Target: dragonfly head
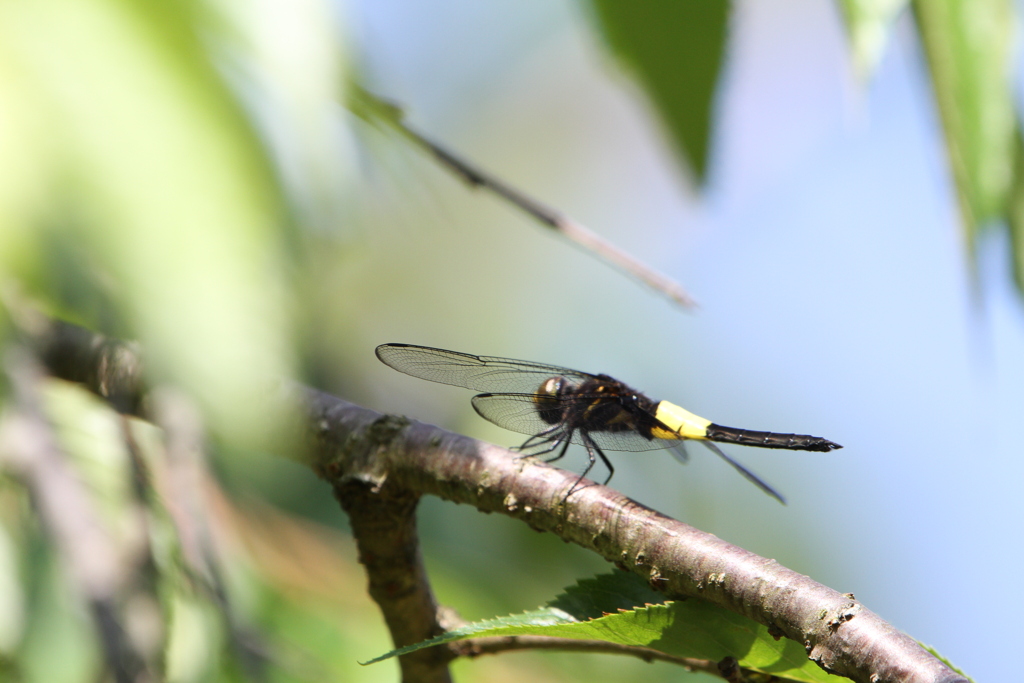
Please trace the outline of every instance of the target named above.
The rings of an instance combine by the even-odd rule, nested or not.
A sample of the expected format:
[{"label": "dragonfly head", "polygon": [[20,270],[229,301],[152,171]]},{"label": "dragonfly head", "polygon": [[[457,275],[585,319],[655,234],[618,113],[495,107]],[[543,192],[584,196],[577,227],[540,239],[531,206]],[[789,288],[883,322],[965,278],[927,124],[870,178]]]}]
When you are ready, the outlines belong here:
[{"label": "dragonfly head", "polygon": [[542,383],[536,393],[536,401],[542,402],[546,399],[554,399],[559,397],[572,390],[573,386],[567,378],[562,376],[550,377]]}]

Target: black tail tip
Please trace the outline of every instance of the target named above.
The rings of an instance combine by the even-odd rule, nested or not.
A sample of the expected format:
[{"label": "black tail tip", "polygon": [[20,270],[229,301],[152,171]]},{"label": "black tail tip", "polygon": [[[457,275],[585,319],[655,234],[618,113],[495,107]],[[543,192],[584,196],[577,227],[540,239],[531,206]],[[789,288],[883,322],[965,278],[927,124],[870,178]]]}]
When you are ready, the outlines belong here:
[{"label": "black tail tip", "polygon": [[818,443],[815,444],[815,448],[808,450],[813,450],[821,452],[828,452],[839,449],[843,448],[843,446],[825,439],[821,439]]}]

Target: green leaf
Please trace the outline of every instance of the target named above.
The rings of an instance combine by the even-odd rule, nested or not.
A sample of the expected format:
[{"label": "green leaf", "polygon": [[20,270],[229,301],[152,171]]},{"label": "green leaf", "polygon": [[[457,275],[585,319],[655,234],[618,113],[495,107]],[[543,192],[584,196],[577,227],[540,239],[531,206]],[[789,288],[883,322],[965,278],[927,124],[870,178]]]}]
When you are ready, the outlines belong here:
[{"label": "green leaf", "polygon": [[730,4],[724,0],[703,0],[699,2],[680,2],[676,0],[652,0],[639,4],[627,3],[615,0],[592,0],[591,4],[600,32],[614,53],[643,88],[655,107],[683,160],[701,182],[707,173],[710,140],[712,135],[714,98],[725,50]]},{"label": "green leaf", "polygon": [[535,611],[477,622],[427,641],[395,650],[365,663],[372,663],[427,647],[470,637],[534,635],[609,642],[622,645],[649,648],[674,656],[719,661],[729,656],[736,657],[740,666],[783,678],[814,683],[838,680],[807,659],[803,647],[795,641],[773,637],[765,627],[747,618],[697,598],[668,602],[632,573],[616,572],[580,582],[544,607]]},{"label": "green leaf", "polygon": [[908,5],[908,0],[840,0],[840,6],[843,12],[852,49],[855,72],[860,80],[865,81],[871,77],[884,51],[893,22],[898,14]]},{"label": "green leaf", "polygon": [[1014,171],[1018,130],[1012,93],[1013,41],[1016,21],[1011,0],[915,0],[914,7],[931,74],[965,226],[971,244],[985,222],[1005,217]]}]

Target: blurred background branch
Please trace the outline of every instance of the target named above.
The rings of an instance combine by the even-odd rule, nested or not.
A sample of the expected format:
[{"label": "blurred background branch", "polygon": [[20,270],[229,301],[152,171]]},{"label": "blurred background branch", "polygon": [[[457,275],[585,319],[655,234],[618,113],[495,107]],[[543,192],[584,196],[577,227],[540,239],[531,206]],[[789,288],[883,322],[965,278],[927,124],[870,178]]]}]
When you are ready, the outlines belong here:
[{"label": "blurred background branch", "polygon": [[[35,508],[58,551],[81,599],[92,617],[108,670],[118,683],[136,683],[153,680],[154,664],[151,651],[145,654],[137,649],[138,639],[132,638],[123,622],[118,605],[132,600],[132,592],[143,586],[145,547],[127,548],[116,544],[95,510],[95,502],[69,467],[43,411],[42,387],[44,372],[27,350],[8,349],[4,365],[17,401],[13,410],[5,411],[0,422],[0,454],[6,469],[21,479],[30,492]],[[140,596],[135,599],[154,599],[154,595]]]},{"label": "blurred background branch", "polygon": [[435,141],[414,130],[405,123],[401,108],[363,90],[358,90],[349,101],[354,113],[368,121],[389,126],[415,145],[430,153],[441,165],[445,166],[471,186],[488,190],[585,250],[683,307],[690,308],[696,307],[696,303],[679,284],[652,269],[573,219],[527,195],[496,177],[478,168]]}]

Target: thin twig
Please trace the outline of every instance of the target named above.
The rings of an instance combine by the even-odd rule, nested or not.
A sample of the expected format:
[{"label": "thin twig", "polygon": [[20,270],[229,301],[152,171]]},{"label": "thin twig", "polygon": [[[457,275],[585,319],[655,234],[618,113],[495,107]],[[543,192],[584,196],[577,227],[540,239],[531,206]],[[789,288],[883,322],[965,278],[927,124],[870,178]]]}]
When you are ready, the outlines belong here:
[{"label": "thin twig", "polygon": [[550,207],[459,156],[446,147],[415,130],[404,121],[399,108],[370,93],[361,90],[353,95],[353,107],[356,113],[376,121],[384,121],[420,148],[427,151],[446,168],[454,173],[469,185],[490,191],[590,253],[689,310],[696,308],[697,303],[680,284],[643,263],[565,214]]},{"label": "thin twig", "polygon": [[[499,636],[472,638],[448,643],[448,647],[459,656],[472,658],[522,650],[551,650],[597,654],[606,654],[635,657],[647,662],[661,661],[682,666],[690,671],[698,671],[725,678],[727,674],[722,662],[678,656],[650,648],[602,641],[544,636],[522,635],[518,636]],[[461,618],[450,608],[442,607],[437,618],[446,632],[467,626],[469,622]],[[736,660],[731,659],[733,667],[749,674],[757,673],[738,667]]]},{"label": "thin twig", "polygon": [[450,643],[449,647],[461,656],[473,657],[525,650],[555,650],[563,652],[574,652],[594,654],[608,654],[634,657],[648,662],[659,661],[680,665],[691,671],[698,671],[722,677],[718,662],[709,660],[690,658],[673,655],[649,648],[625,645],[603,641],[596,641],[538,636],[501,636],[499,637],[476,638]]}]

